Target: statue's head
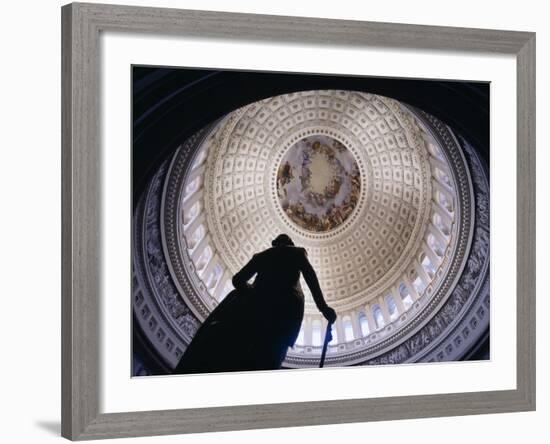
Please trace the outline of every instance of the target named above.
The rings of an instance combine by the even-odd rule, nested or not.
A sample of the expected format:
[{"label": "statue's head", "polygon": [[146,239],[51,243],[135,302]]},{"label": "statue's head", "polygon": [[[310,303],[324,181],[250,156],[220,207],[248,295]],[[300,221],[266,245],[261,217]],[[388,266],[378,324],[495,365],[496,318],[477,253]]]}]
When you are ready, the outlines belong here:
[{"label": "statue's head", "polygon": [[284,246],[294,246],[294,244],[292,240],[288,235],[283,233],[283,234],[278,235],[275,239],[272,240],[272,245],[273,247]]}]

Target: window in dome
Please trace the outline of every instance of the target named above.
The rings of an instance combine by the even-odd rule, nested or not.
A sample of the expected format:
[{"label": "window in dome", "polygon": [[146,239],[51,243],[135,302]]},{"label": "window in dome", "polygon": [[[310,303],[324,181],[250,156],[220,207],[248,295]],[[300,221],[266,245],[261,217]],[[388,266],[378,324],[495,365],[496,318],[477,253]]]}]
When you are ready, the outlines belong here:
[{"label": "window in dome", "polygon": [[365,314],[366,313],[361,312],[358,317],[361,330],[363,336],[367,336],[370,332],[368,322],[368,320]]},{"label": "window in dome", "polygon": [[443,154],[438,146],[432,143],[428,143],[428,148],[432,155],[437,158],[439,159],[443,159],[444,158]]},{"label": "window in dome", "polygon": [[433,278],[435,275],[435,268],[432,262],[428,256],[422,253],[421,258],[421,264],[424,269],[430,278]]},{"label": "window in dome", "polygon": [[434,213],[433,217],[433,221],[435,225],[444,235],[448,236],[450,233],[450,228],[446,225],[444,223],[441,217],[438,213]]},{"label": "window in dome", "polygon": [[386,305],[388,309],[390,316],[390,320],[393,321],[398,318],[398,310],[395,302],[392,295],[386,295],[385,300]]},{"label": "window in dome", "polygon": [[200,241],[201,241],[205,234],[205,229],[203,225],[201,223],[189,238],[188,241],[188,249],[193,250]]},{"label": "window in dome", "polygon": [[444,253],[444,250],[442,246],[437,240],[434,235],[430,233],[427,237],[427,243],[428,245],[437,256],[442,257],[443,257]]},{"label": "window in dome", "polygon": [[377,329],[384,327],[385,323],[381,309],[379,305],[374,305],[372,309],[372,311],[376,326]]},{"label": "window in dome", "polygon": [[448,175],[440,169],[436,167],[435,171],[436,177],[443,183],[450,187],[451,187],[451,183]]},{"label": "window in dome", "polygon": [[201,271],[206,267],[212,256],[212,250],[210,246],[207,246],[203,252],[201,254],[198,259],[196,263],[197,271]]},{"label": "window in dome", "polygon": [[231,279],[228,279],[225,283],[223,289],[220,294],[218,298],[218,301],[222,301],[227,295],[234,288],[232,284]]},{"label": "window in dome", "polygon": [[331,329],[332,339],[329,343],[329,345],[337,345],[338,343],[338,337],[337,330],[333,325],[332,331]]},{"label": "window in dome", "polygon": [[405,309],[408,309],[413,303],[413,299],[408,289],[404,283],[399,284],[399,293],[400,295]]},{"label": "window in dome", "polygon": [[184,219],[183,221],[184,225],[187,225],[196,218],[200,211],[200,202],[195,202],[188,211],[184,213]]},{"label": "window in dome", "polygon": [[183,199],[185,200],[199,188],[200,181],[200,177],[197,177],[189,183],[187,185],[185,189],[185,195]]},{"label": "window in dome", "polygon": [[436,191],[436,196],[437,202],[443,206],[447,211],[451,213],[453,211],[452,208],[452,203],[447,197],[445,194],[439,191]]},{"label": "window in dome", "polygon": [[194,161],[191,167],[191,171],[195,169],[203,163],[206,158],[207,151],[206,149],[202,149],[197,156]]},{"label": "window in dome", "polygon": [[206,281],[206,284],[209,290],[211,290],[211,291],[215,289],[222,275],[223,271],[223,270],[220,264],[216,263]]},{"label": "window in dome", "polygon": [[320,346],[323,344],[322,343],[321,322],[319,320],[315,320],[312,324],[312,345],[315,346]]},{"label": "window in dome", "polygon": [[426,288],[426,284],[423,281],[417,274],[413,274],[412,281],[412,283],[416,290],[419,294],[422,294]]},{"label": "window in dome", "polygon": [[352,341],[354,340],[354,336],[353,329],[350,317],[348,316],[347,316],[343,318],[343,322],[345,339],[347,341]]},{"label": "window in dome", "polygon": [[296,344],[302,346],[304,345],[305,335],[304,330],[304,326],[302,323],[298,336],[296,340]]}]

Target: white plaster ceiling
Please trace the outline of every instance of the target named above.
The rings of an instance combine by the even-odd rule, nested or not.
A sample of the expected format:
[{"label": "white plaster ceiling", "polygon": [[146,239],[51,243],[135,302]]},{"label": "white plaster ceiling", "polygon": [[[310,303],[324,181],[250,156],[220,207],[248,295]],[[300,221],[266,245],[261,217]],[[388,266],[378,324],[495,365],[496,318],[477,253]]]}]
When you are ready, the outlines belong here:
[{"label": "white plaster ceiling", "polygon": [[[211,244],[225,266],[231,273],[235,273],[257,252],[269,247],[273,238],[283,232],[288,233],[296,244],[306,248],[328,303],[341,312],[366,304],[396,284],[414,261],[430,217],[432,191],[429,155],[421,129],[410,111],[396,100],[366,93],[334,90],[317,90],[282,95],[256,102],[232,112],[223,119],[208,139],[208,151],[202,186],[205,218]],[[282,208],[277,193],[277,173],[287,150],[304,138],[312,136],[327,136],[343,144],[354,157],[360,172],[361,192],[352,214],[334,229],[318,232],[307,230],[292,222]],[[303,283],[306,294],[306,313],[317,312]]]}]

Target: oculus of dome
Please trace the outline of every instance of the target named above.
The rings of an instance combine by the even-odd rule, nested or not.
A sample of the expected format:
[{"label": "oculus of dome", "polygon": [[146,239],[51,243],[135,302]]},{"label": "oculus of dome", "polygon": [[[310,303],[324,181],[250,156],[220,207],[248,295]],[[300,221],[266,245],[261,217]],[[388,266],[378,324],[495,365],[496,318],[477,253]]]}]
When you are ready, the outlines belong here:
[{"label": "oculus of dome", "polygon": [[351,214],[357,205],[361,188],[361,182],[359,169],[353,156],[342,143],[328,136],[322,135],[316,135],[303,138],[290,147],[283,157],[277,173],[277,192],[281,206],[286,215],[292,222],[311,232],[320,232],[329,231],[341,225]]}]

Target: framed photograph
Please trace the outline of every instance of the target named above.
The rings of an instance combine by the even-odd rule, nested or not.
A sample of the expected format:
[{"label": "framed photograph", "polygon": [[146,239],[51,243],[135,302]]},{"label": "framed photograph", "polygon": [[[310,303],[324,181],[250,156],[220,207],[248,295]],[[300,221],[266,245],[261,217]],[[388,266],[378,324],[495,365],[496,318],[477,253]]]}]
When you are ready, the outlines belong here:
[{"label": "framed photograph", "polygon": [[533,33],[78,3],[62,7],[63,144],[62,435],[70,439],[91,439],[535,410],[535,37]]}]

